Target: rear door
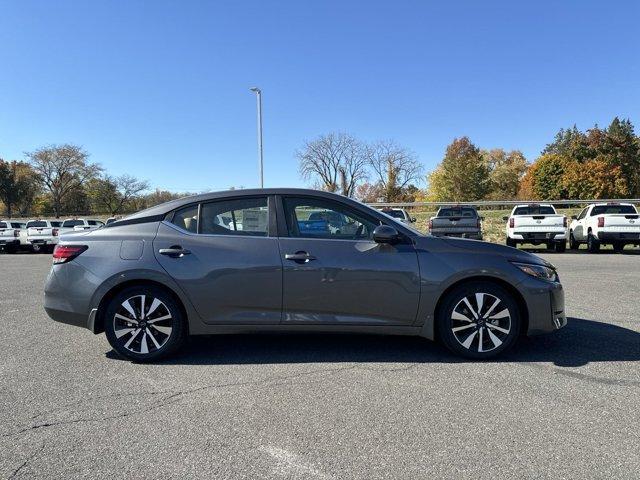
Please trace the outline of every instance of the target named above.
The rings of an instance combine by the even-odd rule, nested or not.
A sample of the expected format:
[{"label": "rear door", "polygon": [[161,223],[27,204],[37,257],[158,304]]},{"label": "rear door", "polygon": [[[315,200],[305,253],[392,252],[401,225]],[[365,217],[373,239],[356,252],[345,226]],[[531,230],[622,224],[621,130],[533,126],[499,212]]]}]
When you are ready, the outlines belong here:
[{"label": "rear door", "polygon": [[317,197],[281,197],[280,211],[284,221],[280,222],[280,248],[283,264],[283,324],[322,324],[345,325],[351,324],[411,326],[416,318],[420,289],[420,277],[416,252],[411,242],[394,245],[380,245],[372,240],[373,229],[381,222],[366,213],[341,202]]},{"label": "rear door", "polygon": [[576,224],[573,230],[573,235],[576,240],[581,241],[586,240],[585,230],[586,214],[590,207],[586,207],[580,213],[577,218]]},{"label": "rear door", "polygon": [[282,305],[282,268],[276,235],[273,199],[266,196],[248,197],[228,198],[187,206],[176,211],[159,225],[158,233],[153,244],[156,258],[163,267],[179,284],[205,322],[212,324],[280,324]]}]

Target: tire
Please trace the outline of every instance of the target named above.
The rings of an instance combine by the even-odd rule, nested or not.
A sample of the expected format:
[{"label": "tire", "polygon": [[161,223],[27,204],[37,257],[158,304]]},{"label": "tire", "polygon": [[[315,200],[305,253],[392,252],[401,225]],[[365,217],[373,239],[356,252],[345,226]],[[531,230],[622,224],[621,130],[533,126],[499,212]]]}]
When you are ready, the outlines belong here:
[{"label": "tire", "polygon": [[[513,295],[499,285],[489,282],[471,282],[461,285],[453,290],[444,298],[436,319],[436,325],[439,339],[449,350],[458,355],[469,358],[482,360],[494,357],[510,349],[516,341],[520,332],[521,320],[518,305]],[[479,309],[480,315],[476,318]]]},{"label": "tire", "polygon": [[507,235],[506,240],[506,245],[510,247],[517,248],[517,242],[509,237]]},{"label": "tire", "polygon": [[572,232],[570,232],[569,241],[569,248],[572,250],[578,250],[580,244],[575,239]]},{"label": "tire", "polygon": [[600,248],[600,244],[596,238],[589,232],[587,238],[587,249],[589,253],[596,253],[598,252]]},{"label": "tire", "polygon": [[9,246],[6,248],[6,252],[9,254],[16,254],[18,250],[18,248],[14,246]]},{"label": "tire", "polygon": [[566,242],[564,241],[559,241],[555,243],[555,252],[560,253],[564,253],[566,250]]},{"label": "tire", "polygon": [[625,243],[618,242],[614,242],[613,244],[613,248],[615,252],[619,253],[623,251],[625,245],[623,244]]},{"label": "tire", "polygon": [[35,253],[39,253],[44,250],[42,246],[38,244],[32,244],[31,247],[32,252]]},{"label": "tire", "polygon": [[547,250],[554,250],[555,248],[555,242],[548,242],[550,243],[546,243],[546,246]]},{"label": "tire", "polygon": [[[104,324],[106,337],[114,350],[123,357],[141,363],[157,361],[174,353],[184,345],[187,335],[186,319],[177,301],[166,290],[156,287],[143,285],[138,287],[130,287],[117,294],[108,304],[105,311]],[[143,308],[145,315],[140,315]]]}]

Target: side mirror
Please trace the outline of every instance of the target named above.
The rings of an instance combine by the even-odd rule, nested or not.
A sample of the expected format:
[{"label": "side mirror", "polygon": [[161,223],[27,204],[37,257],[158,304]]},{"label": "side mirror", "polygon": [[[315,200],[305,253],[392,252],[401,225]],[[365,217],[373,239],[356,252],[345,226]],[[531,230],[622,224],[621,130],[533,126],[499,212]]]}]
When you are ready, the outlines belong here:
[{"label": "side mirror", "polygon": [[507,216],[503,216],[502,218],[505,222],[509,220],[509,217]]},{"label": "side mirror", "polygon": [[414,223],[416,222],[416,217],[411,217],[410,220],[413,224]]},{"label": "side mirror", "polygon": [[571,218],[573,220],[577,220],[577,216],[576,215],[572,215]]},{"label": "side mirror", "polygon": [[387,244],[394,244],[400,242],[400,236],[397,230],[391,226],[385,225],[379,225],[374,229],[373,234],[373,239],[376,243]]}]

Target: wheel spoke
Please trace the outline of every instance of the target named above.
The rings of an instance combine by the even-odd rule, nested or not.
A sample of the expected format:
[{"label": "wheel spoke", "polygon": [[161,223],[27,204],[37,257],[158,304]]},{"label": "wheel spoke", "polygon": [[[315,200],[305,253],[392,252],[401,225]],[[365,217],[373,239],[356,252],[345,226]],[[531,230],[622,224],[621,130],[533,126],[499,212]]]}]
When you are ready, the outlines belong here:
[{"label": "wheel spoke", "polygon": [[478,315],[474,309],[471,305],[467,297],[464,297],[463,301],[471,312],[474,318],[474,319],[478,319]]},{"label": "wheel spoke", "polygon": [[485,314],[485,317],[489,316],[494,310],[498,305],[500,303],[500,299],[496,298],[495,302],[493,304]]},{"label": "wheel spoke", "polygon": [[146,297],[145,295],[141,295],[141,307],[140,311],[141,319],[143,319],[144,321],[145,315],[145,301]]},{"label": "wheel spoke", "polygon": [[483,331],[485,330],[484,328],[480,328],[479,331],[479,339],[478,348],[478,352],[482,352],[483,350]]},{"label": "wheel spoke", "polygon": [[471,345],[477,334],[477,331],[472,332],[462,344],[465,348],[469,349]]},{"label": "wheel spoke", "polygon": [[503,342],[489,329],[487,329],[487,332],[494,345],[494,348],[496,348],[500,346]]},{"label": "wheel spoke", "polygon": [[145,332],[152,341],[157,349],[161,348],[160,347],[160,345],[154,336],[149,328],[147,328]]},{"label": "wheel spoke", "polygon": [[481,315],[484,299],[485,294],[483,293],[476,293],[475,295],[477,306],[477,315]]},{"label": "wheel spoke", "polygon": [[149,320],[148,319],[147,324],[153,324],[156,322],[158,322],[164,320],[171,319],[171,315],[169,314],[164,316],[156,318],[152,320]]},{"label": "wheel spoke", "polygon": [[129,348],[129,347],[138,334],[138,333],[142,330],[138,328],[132,333],[131,337],[124,346],[125,348]]},{"label": "wheel spoke", "polygon": [[492,323],[487,323],[486,326],[490,328],[488,329],[493,329],[503,333],[506,334],[508,334],[510,330],[506,329],[496,325],[490,324]]},{"label": "wheel spoke", "polygon": [[510,317],[510,314],[508,309],[506,307],[505,309],[498,313],[487,318],[494,320],[494,319],[498,319]]},{"label": "wheel spoke", "polygon": [[453,332],[457,332],[463,330],[475,327],[475,323],[471,323],[463,326],[457,327],[456,327],[452,329]]},{"label": "wheel spoke", "polygon": [[135,328],[123,328],[125,329],[115,330],[114,332],[116,336],[116,338],[120,338],[125,335],[128,334],[129,334],[135,330],[137,329]]},{"label": "wheel spoke", "polygon": [[132,323],[134,324],[138,324],[138,321],[134,319],[132,319],[116,313],[115,316],[115,318],[117,318],[126,322]]},{"label": "wheel spoke", "polygon": [[156,310],[161,303],[157,298],[154,298],[147,314],[146,313],[147,318]]},{"label": "wheel spoke", "polygon": [[454,310],[452,314],[452,319],[457,320],[469,322],[473,322],[473,320],[462,314]]},{"label": "wheel spoke", "polygon": [[166,335],[170,335],[172,330],[172,327],[162,326],[158,326],[154,325],[153,328],[154,328],[160,332],[165,334]]},{"label": "wheel spoke", "polygon": [[144,333],[143,331],[143,336],[141,342],[141,348],[140,353],[145,354],[149,353],[147,341],[146,339],[147,337],[146,330]]},{"label": "wheel spoke", "polygon": [[132,317],[132,318],[136,319],[138,318],[130,302],[130,299],[127,299],[126,301],[122,303],[122,306],[129,312]]}]

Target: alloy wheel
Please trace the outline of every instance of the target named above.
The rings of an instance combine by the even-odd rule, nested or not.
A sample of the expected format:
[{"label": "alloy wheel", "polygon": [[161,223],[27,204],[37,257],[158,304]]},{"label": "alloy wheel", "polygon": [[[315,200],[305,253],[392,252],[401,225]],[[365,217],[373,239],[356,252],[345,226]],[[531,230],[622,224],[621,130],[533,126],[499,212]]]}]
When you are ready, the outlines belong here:
[{"label": "alloy wheel", "polygon": [[506,304],[497,296],[487,293],[478,292],[472,295],[467,295],[460,300],[453,309],[451,316],[451,329],[454,337],[465,349],[482,353],[491,351],[501,346],[510,334],[512,326],[510,311]]},{"label": "alloy wheel", "polygon": [[121,303],[115,313],[113,320],[114,333],[117,341],[121,343],[122,347],[131,352],[144,355],[160,350],[170,338],[173,327],[173,318],[169,309],[164,302],[150,295],[141,294],[130,297]]}]

